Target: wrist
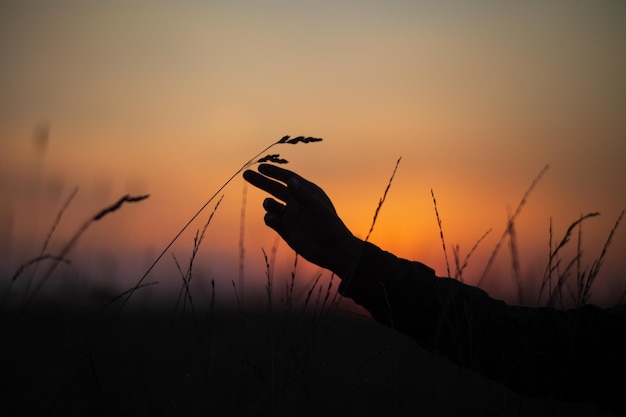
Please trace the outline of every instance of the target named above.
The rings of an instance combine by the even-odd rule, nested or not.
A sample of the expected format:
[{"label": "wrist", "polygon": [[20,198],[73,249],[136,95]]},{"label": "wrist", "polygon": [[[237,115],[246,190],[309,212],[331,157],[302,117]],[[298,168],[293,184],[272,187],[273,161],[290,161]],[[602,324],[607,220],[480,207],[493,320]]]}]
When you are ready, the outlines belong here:
[{"label": "wrist", "polygon": [[340,249],[337,251],[339,255],[336,264],[331,269],[334,273],[342,279],[344,279],[351,275],[356,268],[360,261],[364,245],[365,247],[366,242],[352,235],[351,235],[349,239],[341,245]]}]

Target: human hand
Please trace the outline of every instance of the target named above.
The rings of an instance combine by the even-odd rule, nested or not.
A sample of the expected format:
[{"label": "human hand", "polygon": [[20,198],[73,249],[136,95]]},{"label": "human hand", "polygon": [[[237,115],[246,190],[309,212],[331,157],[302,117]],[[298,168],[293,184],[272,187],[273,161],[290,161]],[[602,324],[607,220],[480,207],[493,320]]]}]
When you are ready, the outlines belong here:
[{"label": "human hand", "polygon": [[267,212],[264,218],[266,225],[275,230],[288,244],[292,249],[309,261],[332,271],[342,278],[346,276],[356,263],[361,249],[362,241],[354,236],[339,218],[331,201],[321,188],[291,171],[269,164],[262,164],[258,166],[259,173],[251,170],[244,171],[243,178],[253,185],[269,193],[284,204],[272,198],[265,198],[263,206]]}]

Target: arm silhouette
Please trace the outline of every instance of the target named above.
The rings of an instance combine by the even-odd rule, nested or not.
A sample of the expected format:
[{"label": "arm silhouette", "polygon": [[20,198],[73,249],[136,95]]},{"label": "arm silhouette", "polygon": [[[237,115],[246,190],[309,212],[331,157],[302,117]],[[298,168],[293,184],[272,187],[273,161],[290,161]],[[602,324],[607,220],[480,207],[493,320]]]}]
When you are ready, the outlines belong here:
[{"label": "arm silhouette", "polygon": [[462,366],[473,369],[525,395],[550,396],[572,402],[590,402],[613,411],[621,410],[621,398],[626,390],[625,380],[626,368],[626,305],[605,309],[590,305],[568,310],[510,305],[492,298],[484,291],[449,278],[438,278],[432,269],[419,262],[402,259],[354,236],[341,221],[328,197],[321,188],[289,170],[263,163],[256,172],[248,169],[244,174],[244,179],[275,197],[264,200],[265,223],[275,231],[298,253],[306,259],[335,273],[342,281],[338,291],[368,310],[374,319],[411,337],[422,347],[442,355]]}]

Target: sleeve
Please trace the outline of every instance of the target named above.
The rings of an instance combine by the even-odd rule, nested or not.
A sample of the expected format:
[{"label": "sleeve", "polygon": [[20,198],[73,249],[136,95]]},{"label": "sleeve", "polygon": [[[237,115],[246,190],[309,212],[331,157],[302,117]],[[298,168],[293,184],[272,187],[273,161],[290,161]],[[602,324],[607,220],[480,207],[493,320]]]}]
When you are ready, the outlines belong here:
[{"label": "sleeve", "polygon": [[367,309],[375,320],[411,337],[423,348],[442,355],[461,366],[473,369],[523,394],[533,396],[551,396],[567,401],[586,401],[601,405],[615,406],[626,390],[624,379],[626,372],[626,305],[605,309],[591,305],[569,310],[559,310],[550,308],[513,306],[489,297],[483,290],[449,278],[438,278],[432,269],[423,264],[401,259],[366,242],[359,263],[352,272],[341,281],[339,292]]}]

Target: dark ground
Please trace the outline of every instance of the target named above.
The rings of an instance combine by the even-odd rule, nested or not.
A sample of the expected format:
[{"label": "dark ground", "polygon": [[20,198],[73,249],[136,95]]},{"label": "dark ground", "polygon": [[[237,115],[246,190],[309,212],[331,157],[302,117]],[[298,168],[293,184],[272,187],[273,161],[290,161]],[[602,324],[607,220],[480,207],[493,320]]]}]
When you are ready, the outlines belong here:
[{"label": "dark ground", "polygon": [[190,314],[173,313],[173,309],[136,309],[116,314],[110,309],[96,316],[67,305],[33,306],[21,314],[5,310],[1,316],[2,380],[0,415],[65,416],[107,415],[237,416],[344,416],[445,415],[468,416],[595,416],[610,415],[590,406],[565,404],[551,399],[536,399],[521,397],[473,372],[456,367],[439,356],[423,351],[409,339],[364,318],[339,313],[323,318],[314,314],[253,312],[225,311]]}]

